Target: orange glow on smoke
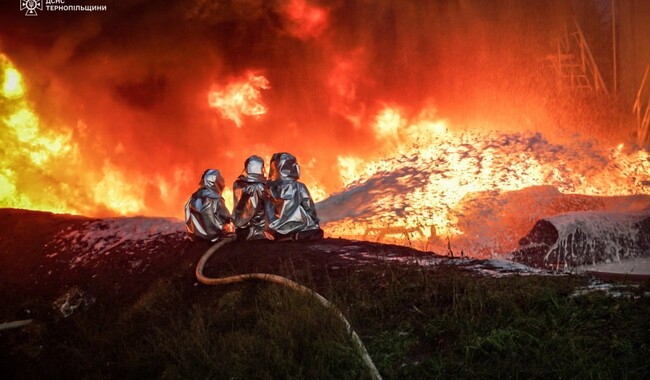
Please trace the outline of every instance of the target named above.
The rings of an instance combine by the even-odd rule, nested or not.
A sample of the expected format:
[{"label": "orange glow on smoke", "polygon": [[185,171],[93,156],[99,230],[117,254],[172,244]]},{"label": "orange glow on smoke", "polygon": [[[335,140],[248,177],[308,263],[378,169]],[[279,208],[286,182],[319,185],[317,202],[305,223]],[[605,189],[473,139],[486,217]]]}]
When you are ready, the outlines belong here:
[{"label": "orange glow on smoke", "polygon": [[316,37],[321,34],[326,27],[327,26],[328,14],[325,9],[314,6],[308,4],[306,0],[290,0],[285,9],[288,18],[291,23],[290,30],[293,35],[300,38],[305,38]]},{"label": "orange glow on smoke", "polygon": [[209,105],[217,110],[223,118],[234,121],[238,128],[242,126],[243,116],[250,116],[258,118],[267,112],[267,108],[262,101],[261,96],[261,90],[266,90],[270,88],[269,82],[264,76],[253,73],[248,73],[244,78],[227,84],[221,88],[215,88],[209,93],[208,98]]},{"label": "orange glow on smoke", "polygon": [[361,127],[361,120],[363,115],[364,109],[363,105],[354,104],[357,100],[357,87],[359,82],[362,78],[361,73],[363,50],[359,49],[347,54],[334,57],[333,67],[327,77],[327,85],[330,95],[330,111],[341,115],[357,128]]}]

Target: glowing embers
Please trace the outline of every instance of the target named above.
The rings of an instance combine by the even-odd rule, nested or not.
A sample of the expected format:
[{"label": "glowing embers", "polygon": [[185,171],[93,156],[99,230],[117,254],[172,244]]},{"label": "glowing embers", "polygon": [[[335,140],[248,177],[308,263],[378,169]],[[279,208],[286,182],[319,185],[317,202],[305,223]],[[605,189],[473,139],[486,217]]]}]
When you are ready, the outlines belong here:
[{"label": "glowing embers", "polygon": [[263,76],[249,71],[244,78],[229,83],[221,88],[215,88],[209,93],[208,98],[209,106],[218,110],[221,116],[226,119],[231,120],[239,127],[241,127],[244,116],[251,116],[257,118],[266,113],[267,109],[263,103],[261,97],[261,90],[265,90],[270,88],[269,81]]}]

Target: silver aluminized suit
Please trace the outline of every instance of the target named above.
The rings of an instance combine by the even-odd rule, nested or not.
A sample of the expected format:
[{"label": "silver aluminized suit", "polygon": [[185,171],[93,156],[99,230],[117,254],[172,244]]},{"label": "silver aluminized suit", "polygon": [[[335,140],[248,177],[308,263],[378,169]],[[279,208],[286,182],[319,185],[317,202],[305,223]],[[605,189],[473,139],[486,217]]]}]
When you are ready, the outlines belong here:
[{"label": "silver aluminized suit", "polygon": [[323,233],[319,226],[319,221],[317,217],[314,203],[306,186],[298,180],[300,176],[300,169],[295,157],[288,153],[274,153],[271,160],[270,165],[268,188],[270,198],[267,204],[267,227],[276,239],[294,239],[299,240],[321,238]]},{"label": "silver aluminized suit", "polygon": [[199,189],[193,193],[185,206],[185,212],[186,230],[192,239],[198,238],[211,241],[217,241],[227,233],[223,229],[231,223],[231,215],[226,206],[223,198],[221,194],[225,186],[225,181],[218,170],[208,169],[203,174],[199,184]]},{"label": "silver aluminized suit", "polygon": [[239,239],[251,240],[264,239],[272,239],[271,234],[266,231],[266,206],[268,195],[266,178],[264,174],[264,160],[260,157],[255,155],[248,158],[245,162],[243,172],[233,184],[233,222],[236,228],[237,235]]}]

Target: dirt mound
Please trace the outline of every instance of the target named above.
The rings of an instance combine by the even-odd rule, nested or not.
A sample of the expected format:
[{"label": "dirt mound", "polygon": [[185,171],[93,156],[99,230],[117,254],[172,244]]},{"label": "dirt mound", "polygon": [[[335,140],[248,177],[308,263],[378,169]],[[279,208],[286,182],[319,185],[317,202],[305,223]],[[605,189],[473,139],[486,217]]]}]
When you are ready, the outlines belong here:
[{"label": "dirt mound", "polygon": [[[129,302],[136,298],[153,283],[159,279],[177,276],[190,283],[195,283],[194,270],[199,258],[212,244],[207,242],[192,242],[187,238],[181,221],[173,219],[132,217],[126,218],[94,219],[78,216],[11,209],[0,209],[0,296],[3,300],[2,317],[6,320],[33,317],[34,310],[27,312],[32,304],[53,304],[53,310],[41,310],[42,313],[66,313],[66,308],[76,305],[80,307],[91,305],[97,298],[109,298],[116,304]],[[310,242],[273,242],[269,241],[237,242],[229,244],[212,257],[205,269],[205,275],[216,276],[255,272],[281,274],[303,274],[316,280],[363,265],[384,265],[386,260],[412,261],[436,256],[406,247],[339,239],[324,239]]]}]

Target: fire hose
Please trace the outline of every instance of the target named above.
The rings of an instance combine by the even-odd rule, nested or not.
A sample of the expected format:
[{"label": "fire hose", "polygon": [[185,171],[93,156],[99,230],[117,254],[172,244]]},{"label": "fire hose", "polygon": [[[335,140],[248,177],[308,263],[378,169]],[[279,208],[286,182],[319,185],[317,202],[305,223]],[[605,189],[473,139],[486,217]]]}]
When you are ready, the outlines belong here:
[{"label": "fire hose", "polygon": [[370,372],[373,379],[382,379],[360,338],[352,328],[349,322],[335,305],[318,293],[287,278],[277,275],[262,273],[250,273],[218,278],[210,278],[203,275],[203,269],[206,263],[213,254],[220,248],[237,239],[234,237],[229,237],[216,243],[205,252],[197,264],[195,274],[199,282],[206,285],[223,285],[253,280],[272,282],[292,289],[300,293],[310,295],[320,302],[320,304],[334,312],[337,317],[343,322],[347,332],[350,336],[358,353],[359,353],[364,364]]},{"label": "fire hose", "polygon": [[25,320],[20,320],[11,322],[1,323],[0,326],[0,331],[12,329],[17,328],[28,325],[28,324],[32,323],[33,319],[29,319]]}]

